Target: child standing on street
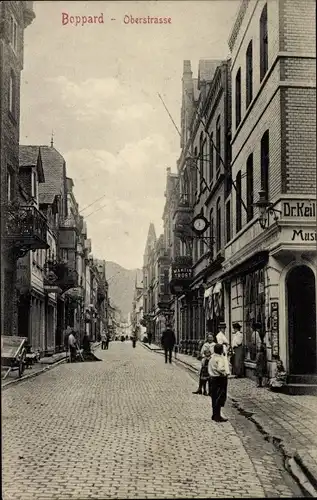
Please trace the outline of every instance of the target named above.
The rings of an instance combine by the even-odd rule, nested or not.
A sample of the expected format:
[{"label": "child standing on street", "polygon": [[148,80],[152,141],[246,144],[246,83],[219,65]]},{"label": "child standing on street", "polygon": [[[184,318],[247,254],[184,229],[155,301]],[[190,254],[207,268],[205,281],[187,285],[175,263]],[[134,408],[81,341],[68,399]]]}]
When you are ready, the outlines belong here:
[{"label": "child standing on street", "polygon": [[214,352],[211,357],[208,365],[208,369],[209,375],[211,379],[211,387],[212,409],[213,410],[212,419],[217,422],[225,422],[228,420],[221,416],[221,409],[225,404],[227,396],[227,388],[228,378],[229,372],[224,353],[223,345],[217,343],[214,347]]},{"label": "child standing on street", "polygon": [[[211,351],[206,349],[205,348],[204,356],[202,359],[201,371],[200,373],[201,387],[204,395],[206,396],[211,395],[210,376],[208,370],[208,366],[211,356]],[[208,392],[207,389],[207,383],[208,385]]]}]

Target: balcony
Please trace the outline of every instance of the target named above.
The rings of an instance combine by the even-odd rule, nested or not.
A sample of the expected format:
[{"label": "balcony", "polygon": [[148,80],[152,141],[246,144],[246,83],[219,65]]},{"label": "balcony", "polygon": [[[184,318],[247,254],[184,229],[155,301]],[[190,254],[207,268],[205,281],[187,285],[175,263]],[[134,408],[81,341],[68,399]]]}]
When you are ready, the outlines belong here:
[{"label": "balcony", "polygon": [[173,227],[174,234],[182,240],[185,240],[191,237],[192,232],[191,231],[191,223],[193,216],[193,208],[189,201],[189,196],[186,194],[182,194],[180,197],[177,208],[174,214],[174,229]]},{"label": "balcony", "polygon": [[192,278],[192,267],[193,263],[192,261],[192,257],[188,256],[177,256],[173,261],[170,267],[170,285],[171,293],[174,295],[182,294],[189,288]]},{"label": "balcony", "polygon": [[45,217],[33,206],[20,206],[11,204],[4,209],[5,228],[4,233],[4,237],[6,240],[11,242],[14,247],[22,248],[26,250],[46,249],[50,247],[47,242],[47,226]]},{"label": "balcony", "polygon": [[67,262],[59,261],[47,261],[45,265],[44,284],[44,288],[46,291],[55,287],[63,293],[70,289],[78,287],[78,274],[76,270],[70,266]]}]

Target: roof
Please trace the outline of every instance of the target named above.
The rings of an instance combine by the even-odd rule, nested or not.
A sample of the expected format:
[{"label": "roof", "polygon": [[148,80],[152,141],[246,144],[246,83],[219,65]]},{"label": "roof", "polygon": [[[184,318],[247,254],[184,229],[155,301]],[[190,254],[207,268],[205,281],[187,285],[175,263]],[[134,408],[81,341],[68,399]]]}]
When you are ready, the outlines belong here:
[{"label": "roof", "polygon": [[20,148],[30,148],[30,155],[34,148],[40,149],[40,153],[45,177],[45,182],[39,185],[39,203],[44,204],[52,204],[56,195],[62,194],[64,180],[64,165],[65,161],[62,155],[53,147],[40,145],[42,146],[20,146]]},{"label": "roof", "polygon": [[36,167],[38,175],[38,183],[45,183],[45,177],[43,169],[39,146],[19,145],[19,167]]},{"label": "roof", "polygon": [[36,166],[38,161],[39,150],[39,146],[20,145],[19,148],[19,165],[20,167],[31,166]]}]

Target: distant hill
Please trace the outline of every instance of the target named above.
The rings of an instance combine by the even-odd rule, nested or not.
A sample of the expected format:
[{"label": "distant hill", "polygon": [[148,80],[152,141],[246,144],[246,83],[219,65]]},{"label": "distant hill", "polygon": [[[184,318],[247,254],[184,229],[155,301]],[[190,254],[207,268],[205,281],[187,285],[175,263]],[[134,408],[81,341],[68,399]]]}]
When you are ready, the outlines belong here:
[{"label": "distant hill", "polygon": [[106,275],[109,285],[109,295],[110,299],[120,310],[124,318],[127,319],[128,313],[132,311],[132,305],[135,283],[137,269],[133,270],[127,270],[116,263],[111,261],[106,261]]}]

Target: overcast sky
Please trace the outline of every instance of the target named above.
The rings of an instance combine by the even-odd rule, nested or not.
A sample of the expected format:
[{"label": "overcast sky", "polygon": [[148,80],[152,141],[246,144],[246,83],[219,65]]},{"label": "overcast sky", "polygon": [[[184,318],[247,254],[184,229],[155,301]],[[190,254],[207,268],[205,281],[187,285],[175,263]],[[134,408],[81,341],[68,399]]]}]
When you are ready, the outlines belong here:
[{"label": "overcast sky", "polygon": [[[81,209],[103,196],[101,200],[82,212],[87,218],[88,231],[94,256],[114,261],[127,268],[141,267],[148,227],[152,220],[158,236],[162,230],[162,219],[167,166],[176,172],[176,161],[180,154],[179,137],[157,95],[162,95],[176,123],[180,127],[181,85],[183,60],[191,59],[193,72],[196,77],[199,59],[226,59],[229,54],[227,41],[240,0],[167,1],[130,1],[71,1],[34,1],[36,18],[25,32],[25,48],[21,95],[21,144],[50,144],[51,133],[54,129],[54,145],[67,161],[67,176],[74,178],[75,194]],[[62,12],[75,16],[103,14],[104,23],[81,26],[62,25]],[[135,17],[154,16],[171,17],[171,24],[162,25],[124,24],[124,16],[130,14]]]}]

